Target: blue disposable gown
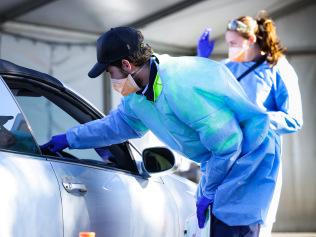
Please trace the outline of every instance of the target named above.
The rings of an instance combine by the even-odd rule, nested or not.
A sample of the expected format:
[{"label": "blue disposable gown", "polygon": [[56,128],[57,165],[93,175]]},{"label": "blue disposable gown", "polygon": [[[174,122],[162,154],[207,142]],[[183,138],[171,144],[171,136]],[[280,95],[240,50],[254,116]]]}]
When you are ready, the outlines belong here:
[{"label": "blue disposable gown", "polygon": [[[250,100],[255,104],[268,113],[271,122],[270,127],[279,134],[293,133],[299,130],[303,123],[301,99],[297,76],[292,66],[288,62],[285,57],[282,57],[274,67],[270,67],[268,63],[266,62],[262,64],[239,81]],[[240,75],[256,62],[245,62],[241,63],[235,62],[229,62],[225,64],[237,78]]]},{"label": "blue disposable gown", "polygon": [[[288,62],[285,57],[281,57],[275,66],[271,67],[265,62],[252,71],[239,81],[250,100],[255,104],[268,113],[270,120],[270,127],[279,135],[296,132],[300,129],[303,123],[302,112],[301,97],[299,88],[297,75],[292,67]],[[264,235],[265,231],[270,229],[275,221],[281,191],[282,181],[282,163],[280,160],[280,167],[278,173],[277,182],[272,201],[267,216],[265,225],[261,227]],[[226,62],[227,66],[235,76],[237,78],[256,62]]]},{"label": "blue disposable gown", "polygon": [[204,58],[192,57],[172,57],[165,55],[157,56],[159,60],[158,73],[161,79],[162,85],[161,93],[155,102],[151,102],[141,95],[135,93],[123,98],[120,105],[105,118],[74,127],[67,131],[67,139],[71,148],[81,148],[100,147],[118,143],[131,138],[141,137],[149,129],[160,139],[169,146],[194,161],[201,163],[202,176],[197,192],[198,196],[202,194],[210,199],[214,199],[213,212],[216,217],[229,225],[246,225],[264,222],[274,189],[277,171],[279,167],[279,145],[277,137],[269,127],[269,117],[250,102],[239,84],[226,66]]}]

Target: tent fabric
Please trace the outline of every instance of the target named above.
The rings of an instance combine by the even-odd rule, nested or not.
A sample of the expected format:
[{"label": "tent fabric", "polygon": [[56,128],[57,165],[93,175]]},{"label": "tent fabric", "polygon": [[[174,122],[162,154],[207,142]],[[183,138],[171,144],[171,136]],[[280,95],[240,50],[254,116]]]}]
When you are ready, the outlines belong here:
[{"label": "tent fabric", "polygon": [[[16,0],[1,0],[0,5],[0,57],[14,63],[50,74],[60,79],[70,87],[76,90],[100,109],[106,111],[110,99],[113,108],[119,102],[120,96],[116,93],[111,93],[110,86],[105,75],[95,79],[89,79],[87,73],[96,60],[95,41],[100,33],[112,27],[124,25],[137,25],[144,34],[147,41],[157,53],[167,53],[173,55],[195,55],[195,46],[200,35],[206,27],[212,27],[212,35],[216,40],[213,59],[221,59],[226,57],[227,49],[224,39],[224,34],[228,20],[243,15],[255,16],[258,10],[265,9],[271,14],[276,23],[277,29],[281,40],[288,49],[288,59],[298,74],[303,106],[304,124],[302,130],[295,134],[283,136],[283,186],[277,220],[274,226],[274,231],[316,231],[316,174],[314,170],[316,166],[316,112],[314,104],[314,93],[316,89],[316,32],[314,28],[316,5],[314,0],[254,0],[214,0],[210,1],[168,0],[157,1],[153,0],[117,1],[90,0],[54,1],[38,1],[43,5],[31,8],[31,3],[36,1]],[[163,145],[149,132],[142,140],[132,141],[141,148],[157,145]]]},{"label": "tent fabric", "polygon": [[97,79],[90,79],[87,74],[90,69],[94,64],[96,60],[96,52],[94,46],[70,46],[49,44],[34,40],[31,40],[6,34],[0,34],[0,55],[1,59],[7,60],[19,65],[43,72],[51,75],[63,81],[69,87],[77,91],[89,101],[93,103],[99,110],[103,111],[103,81],[101,76]]},{"label": "tent fabric", "polygon": [[284,136],[283,143],[283,153],[282,157],[283,163],[283,185],[277,220],[275,230],[285,231],[283,230],[294,231],[298,230],[303,231],[315,231],[316,209],[316,175],[315,171],[316,163],[316,148],[315,143],[316,135],[316,115],[314,94],[316,90],[316,55],[301,55],[299,56],[293,56],[288,58],[290,62],[296,70],[300,81],[300,87],[302,99],[304,124],[302,130],[296,134],[288,135]]}]

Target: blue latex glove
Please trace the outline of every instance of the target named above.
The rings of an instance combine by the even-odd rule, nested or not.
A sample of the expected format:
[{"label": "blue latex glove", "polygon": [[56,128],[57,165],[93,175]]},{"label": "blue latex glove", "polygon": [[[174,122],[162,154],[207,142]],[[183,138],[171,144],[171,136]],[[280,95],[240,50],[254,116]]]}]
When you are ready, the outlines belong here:
[{"label": "blue latex glove", "polygon": [[196,204],[197,214],[197,216],[199,228],[204,228],[205,223],[206,219],[206,213],[207,209],[213,202],[213,200],[211,199],[209,199],[202,195],[198,200]]},{"label": "blue latex glove", "polygon": [[105,161],[106,161],[111,157],[113,156],[108,147],[101,147],[99,148],[95,148],[95,150],[101,158]]},{"label": "blue latex glove", "polygon": [[66,134],[60,134],[52,137],[50,141],[45,144],[44,144],[40,146],[41,150],[48,150],[54,153],[61,151],[68,147],[69,147],[68,140],[67,142]]},{"label": "blue latex glove", "polygon": [[207,28],[202,34],[198,42],[197,49],[197,56],[207,58],[211,56],[215,44],[215,40],[209,40],[209,36],[211,31],[211,28]]}]

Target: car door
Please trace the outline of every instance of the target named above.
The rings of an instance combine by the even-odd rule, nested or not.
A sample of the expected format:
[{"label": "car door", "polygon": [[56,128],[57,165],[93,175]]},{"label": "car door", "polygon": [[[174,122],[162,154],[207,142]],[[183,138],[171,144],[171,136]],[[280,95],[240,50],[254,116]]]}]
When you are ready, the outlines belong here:
[{"label": "car door", "polygon": [[32,237],[40,237],[45,236],[50,237],[63,236],[62,210],[59,186],[50,162],[43,157],[33,137],[29,126],[24,116],[1,76],[0,77],[0,185],[1,189],[0,200],[0,236],[23,237],[27,236]]},{"label": "car door", "polygon": [[[96,232],[96,236],[104,236],[119,237],[123,236],[152,237],[164,236],[169,237],[180,236],[178,211],[173,198],[160,178],[150,178],[141,176],[132,157],[127,144],[121,144],[108,147],[111,154],[110,162],[105,162],[93,149],[77,150],[66,150],[61,154],[47,154],[47,158],[51,163],[58,179],[62,200],[64,228],[64,237],[77,237],[79,232],[88,231]],[[37,84],[34,80],[30,85],[26,80],[20,80],[16,78],[8,78],[10,87],[31,125],[35,137],[39,144],[47,142],[52,135],[62,133],[68,128],[83,122],[87,122],[96,118],[87,103],[65,88],[58,90],[50,85]]]}]

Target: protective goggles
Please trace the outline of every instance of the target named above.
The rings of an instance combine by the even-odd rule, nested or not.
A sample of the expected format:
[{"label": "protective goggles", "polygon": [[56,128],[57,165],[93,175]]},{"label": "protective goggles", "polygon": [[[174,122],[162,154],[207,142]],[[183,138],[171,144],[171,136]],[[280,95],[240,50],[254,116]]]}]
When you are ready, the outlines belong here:
[{"label": "protective goggles", "polygon": [[228,23],[227,28],[227,30],[236,31],[242,33],[250,33],[250,27],[247,26],[247,25],[240,21],[236,20],[232,20]]}]

